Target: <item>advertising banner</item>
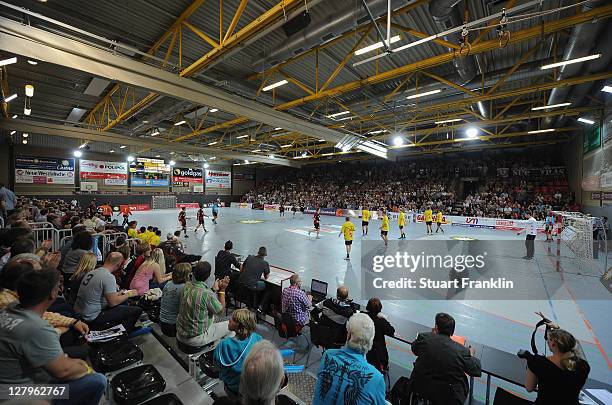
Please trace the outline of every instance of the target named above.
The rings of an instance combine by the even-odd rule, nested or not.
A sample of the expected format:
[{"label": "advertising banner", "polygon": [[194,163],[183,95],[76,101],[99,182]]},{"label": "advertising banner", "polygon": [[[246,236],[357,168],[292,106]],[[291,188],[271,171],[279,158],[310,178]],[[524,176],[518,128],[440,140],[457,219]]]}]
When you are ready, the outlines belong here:
[{"label": "advertising banner", "polygon": [[602,197],[602,193],[597,192],[593,192],[592,194],[591,192],[591,199],[593,200],[597,200],[612,201],[612,193],[603,193],[603,195]]},{"label": "advertising banner", "polygon": [[164,160],[157,159],[141,158],[137,158],[136,162],[132,162],[129,167],[129,171],[132,173],[153,173],[170,174],[171,170],[169,165],[165,164]]},{"label": "advertising banner", "polygon": [[230,205],[235,206],[239,207],[237,208],[246,209],[251,209],[252,207],[252,203],[233,203]]},{"label": "advertising banner", "polygon": [[279,205],[277,204],[264,204],[264,210],[271,211],[278,211],[279,209]]},{"label": "advertising banner", "polygon": [[181,168],[175,167],[173,170],[173,186],[181,186],[188,187],[192,184],[203,184],[203,173],[202,169],[185,168]]},{"label": "advertising banner", "polygon": [[169,187],[169,178],[156,179],[136,178],[133,177],[131,181],[131,186],[138,187]]},{"label": "advertising banner", "polygon": [[231,188],[231,172],[225,171],[212,170],[206,169],[205,172],[205,188],[217,188],[224,189]]},{"label": "advertising banner", "polygon": [[120,205],[119,207],[120,211],[122,211],[127,210],[128,206],[131,211],[146,211],[151,210],[150,204],[130,204],[128,205]]},{"label": "advertising banner", "polygon": [[23,184],[74,184],[74,172],[75,166],[74,159],[51,158],[43,158],[27,156],[17,156],[15,159],[15,182]]},{"label": "advertising banner", "polygon": [[80,178],[86,180],[104,180],[104,185],[127,185],[127,178],[128,164],[125,162],[112,162],[88,160],[80,160]]},{"label": "advertising banner", "polygon": [[198,209],[199,207],[199,203],[192,202],[194,203],[178,203],[176,204],[176,208],[187,208],[191,209],[193,208]]}]

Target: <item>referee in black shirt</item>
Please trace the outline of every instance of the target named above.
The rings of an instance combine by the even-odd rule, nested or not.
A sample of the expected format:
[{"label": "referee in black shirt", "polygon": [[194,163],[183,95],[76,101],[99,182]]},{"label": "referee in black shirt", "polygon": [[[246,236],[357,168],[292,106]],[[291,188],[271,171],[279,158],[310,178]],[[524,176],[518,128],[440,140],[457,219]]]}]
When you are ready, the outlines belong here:
[{"label": "referee in black shirt", "polygon": [[227,241],[224,246],[224,250],[220,250],[215,258],[215,279],[222,279],[227,276],[231,276],[232,271],[231,266],[233,265],[236,269],[240,269],[240,264],[233,253],[230,252],[233,247],[233,243],[231,241]]}]

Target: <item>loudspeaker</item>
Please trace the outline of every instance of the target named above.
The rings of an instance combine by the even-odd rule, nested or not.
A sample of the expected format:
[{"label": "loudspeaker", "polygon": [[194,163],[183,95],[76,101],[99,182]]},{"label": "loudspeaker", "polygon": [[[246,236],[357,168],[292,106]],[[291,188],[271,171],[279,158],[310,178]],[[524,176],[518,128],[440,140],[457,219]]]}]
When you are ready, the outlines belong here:
[{"label": "loudspeaker", "polygon": [[282,27],[287,37],[289,37],[307,27],[311,22],[311,18],[308,11],[304,11],[292,19],[286,22]]}]

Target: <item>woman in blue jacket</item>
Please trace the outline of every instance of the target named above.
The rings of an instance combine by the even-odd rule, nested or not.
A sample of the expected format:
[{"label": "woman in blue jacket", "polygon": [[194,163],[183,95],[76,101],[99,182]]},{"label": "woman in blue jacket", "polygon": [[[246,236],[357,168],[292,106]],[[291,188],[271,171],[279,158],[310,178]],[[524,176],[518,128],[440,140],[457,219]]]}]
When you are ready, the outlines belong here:
[{"label": "woman in blue jacket", "polygon": [[239,399],[239,391],[240,375],[243,362],[253,345],[263,339],[260,335],[254,332],[256,327],[256,318],[247,308],[235,310],[229,322],[229,330],[235,332],[235,336],[226,338],[221,341],[216,348],[213,356],[215,364],[219,367],[219,379],[224,382],[225,391],[229,398],[234,399]]}]

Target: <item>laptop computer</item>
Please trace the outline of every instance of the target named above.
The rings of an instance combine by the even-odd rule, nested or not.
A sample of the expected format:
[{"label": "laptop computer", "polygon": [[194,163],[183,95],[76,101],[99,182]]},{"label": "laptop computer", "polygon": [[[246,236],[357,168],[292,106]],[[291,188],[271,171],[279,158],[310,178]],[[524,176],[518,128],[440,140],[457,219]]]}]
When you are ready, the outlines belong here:
[{"label": "laptop computer", "polygon": [[314,305],[326,299],[327,295],[328,287],[328,283],[318,280],[312,278],[311,283],[310,291],[312,296],[312,304]]}]

